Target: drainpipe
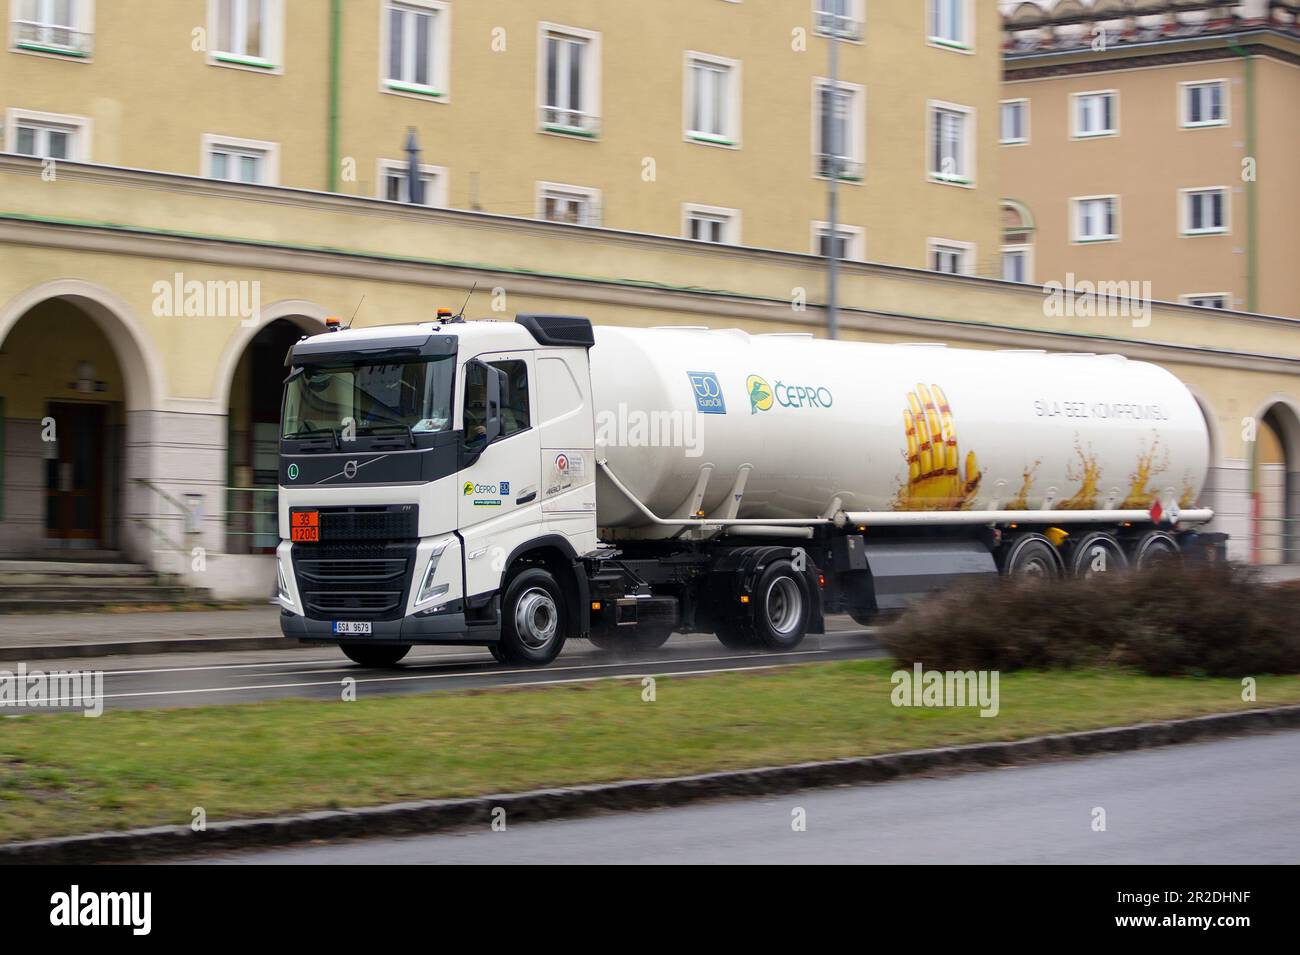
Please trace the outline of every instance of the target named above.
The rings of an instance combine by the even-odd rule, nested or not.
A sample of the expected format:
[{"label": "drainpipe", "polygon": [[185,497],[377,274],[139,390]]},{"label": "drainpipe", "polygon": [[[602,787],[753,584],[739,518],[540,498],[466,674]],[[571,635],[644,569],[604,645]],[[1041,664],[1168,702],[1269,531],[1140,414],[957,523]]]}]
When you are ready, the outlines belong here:
[{"label": "drainpipe", "polygon": [[339,171],[339,119],[341,28],[342,0],[331,0],[330,21],[329,83],[328,122],[328,168],[326,181],[328,192],[337,192]]},{"label": "drainpipe", "polygon": [[[1258,312],[1258,258],[1257,238],[1258,208],[1257,184],[1253,178],[1245,182],[1247,205],[1247,239],[1246,244],[1247,266],[1247,311]],[[1243,60],[1246,106],[1246,155],[1258,162],[1256,151],[1256,89],[1254,61],[1252,55],[1239,45],[1237,36],[1228,39],[1228,48]]]}]

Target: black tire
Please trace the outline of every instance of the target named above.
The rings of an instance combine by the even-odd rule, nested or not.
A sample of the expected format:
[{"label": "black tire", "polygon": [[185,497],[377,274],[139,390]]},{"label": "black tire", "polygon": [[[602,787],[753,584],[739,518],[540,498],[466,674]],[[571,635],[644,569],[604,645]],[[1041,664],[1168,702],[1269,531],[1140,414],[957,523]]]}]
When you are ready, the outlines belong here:
[{"label": "black tire", "polygon": [[1131,554],[1131,562],[1134,568],[1140,571],[1152,569],[1165,561],[1178,562],[1181,558],[1181,550],[1175,538],[1169,533],[1159,530],[1149,530],[1133,543]]},{"label": "black tire", "polygon": [[497,643],[487,644],[487,649],[496,661],[503,663],[507,662],[505,657]]},{"label": "black tire", "polygon": [[1048,539],[1038,534],[1021,535],[1008,545],[1001,562],[1002,574],[1008,577],[1039,577],[1043,579],[1057,579],[1062,576],[1063,568],[1059,555]]},{"label": "black tire", "polygon": [[497,645],[506,663],[539,666],[552,662],[560,652],[566,640],[568,623],[563,593],[551,573],[541,568],[531,567],[513,576],[507,585],[502,606],[501,638]]},{"label": "black tire", "polygon": [[745,628],[739,626],[733,621],[722,621],[717,623],[715,633],[720,643],[726,648],[732,650],[746,650],[754,648],[756,641],[752,633]]},{"label": "black tire", "polygon": [[863,611],[849,610],[848,614],[855,623],[862,627],[871,627],[876,626],[879,622],[879,611]]},{"label": "black tire", "polygon": [[803,642],[811,616],[812,597],[806,575],[795,569],[789,560],[778,560],[769,565],[760,576],[754,595],[753,625],[756,643],[771,650],[792,650]]},{"label": "black tire", "polygon": [[358,643],[341,643],[340,648],[347,657],[362,667],[375,668],[393,667],[408,654],[411,646],[389,645],[374,645]]},{"label": "black tire", "polygon": [[1074,547],[1070,557],[1070,573],[1072,577],[1085,578],[1125,570],[1130,564],[1118,539],[1108,532],[1098,531],[1085,535]]}]

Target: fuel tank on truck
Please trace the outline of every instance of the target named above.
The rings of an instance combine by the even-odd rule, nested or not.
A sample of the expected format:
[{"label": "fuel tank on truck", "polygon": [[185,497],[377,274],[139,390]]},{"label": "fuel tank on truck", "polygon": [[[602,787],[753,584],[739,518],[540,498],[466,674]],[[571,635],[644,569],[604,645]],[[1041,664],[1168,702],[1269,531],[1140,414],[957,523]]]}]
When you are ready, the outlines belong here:
[{"label": "fuel tank on truck", "polygon": [[[818,518],[834,511],[1079,510],[1148,509],[1155,500],[1188,509],[1196,504],[1208,467],[1209,443],[1206,422],[1193,396],[1171,372],[1119,356],[961,349],[935,344],[881,344],[820,340],[807,335],[752,335],[739,330],[597,327],[591,361],[598,458],[659,518],[688,518],[702,467],[712,466],[700,510],[714,518],[727,515],[742,470],[747,470],[736,517],[755,519]],[[613,538],[649,535],[652,523],[601,471],[597,489],[598,524]]]}]

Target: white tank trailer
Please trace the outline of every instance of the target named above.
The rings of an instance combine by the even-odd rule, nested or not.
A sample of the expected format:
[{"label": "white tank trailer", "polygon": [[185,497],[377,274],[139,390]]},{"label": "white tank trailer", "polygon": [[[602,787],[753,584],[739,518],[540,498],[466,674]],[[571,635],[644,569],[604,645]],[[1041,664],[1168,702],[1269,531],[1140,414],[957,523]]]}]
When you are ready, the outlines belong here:
[{"label": "white tank trailer", "polygon": [[729,648],[792,649],[836,612],[867,622],[958,579],[981,575],[1088,576],[1181,559],[1223,558],[1225,537],[1197,530],[1214,515],[1198,503],[1209,461],[1209,437],[1198,402],[1174,376],[1155,365],[1104,355],[959,349],[931,343],[872,344],[730,330],[599,327],[573,316],[521,315],[515,321],[439,322],[328,333],[300,340],[289,354],[280,472],[279,596],[283,632],[300,640],[334,643],[364,665],[392,665],[416,643],[482,644],[508,664],[546,664],[574,637],[608,648],[649,649],[678,632],[713,632]]}]

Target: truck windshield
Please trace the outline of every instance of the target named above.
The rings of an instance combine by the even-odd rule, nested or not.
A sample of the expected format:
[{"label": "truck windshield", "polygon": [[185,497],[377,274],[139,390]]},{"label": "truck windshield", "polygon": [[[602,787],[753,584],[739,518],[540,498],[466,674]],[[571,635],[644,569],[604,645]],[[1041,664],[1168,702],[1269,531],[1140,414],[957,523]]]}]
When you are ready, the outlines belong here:
[{"label": "truck windshield", "polygon": [[413,435],[446,431],[450,428],[455,360],[449,355],[425,359],[393,363],[308,367],[289,377],[285,391],[282,436],[289,439],[340,432],[351,422],[357,435],[406,430]]}]

